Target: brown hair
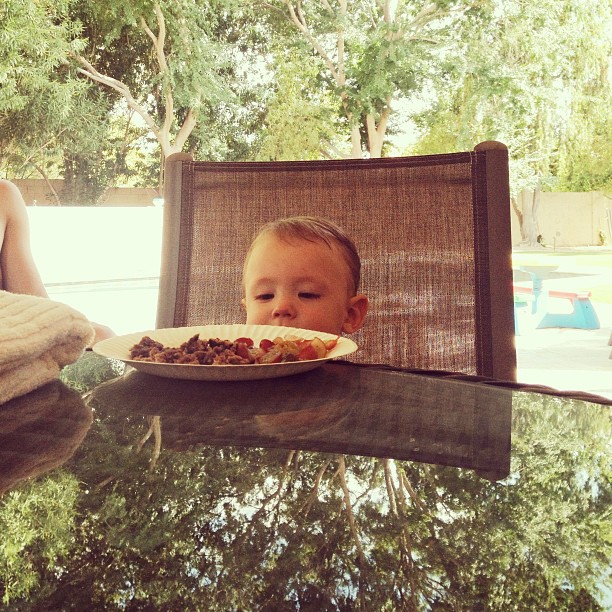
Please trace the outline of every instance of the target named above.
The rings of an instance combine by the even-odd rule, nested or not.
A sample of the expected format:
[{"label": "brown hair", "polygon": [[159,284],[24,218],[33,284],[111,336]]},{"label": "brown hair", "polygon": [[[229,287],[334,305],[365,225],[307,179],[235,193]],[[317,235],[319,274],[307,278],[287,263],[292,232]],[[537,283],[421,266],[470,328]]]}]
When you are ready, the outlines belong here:
[{"label": "brown hair", "polygon": [[331,221],[319,217],[305,216],[296,216],[274,220],[266,224],[257,232],[252,241],[244,261],[243,275],[253,249],[258,239],[265,235],[274,234],[283,239],[300,239],[312,242],[322,242],[331,247],[335,246],[339,247],[349,268],[353,294],[357,294],[360,282],[361,261],[356,248],[352,240],[341,228]]}]

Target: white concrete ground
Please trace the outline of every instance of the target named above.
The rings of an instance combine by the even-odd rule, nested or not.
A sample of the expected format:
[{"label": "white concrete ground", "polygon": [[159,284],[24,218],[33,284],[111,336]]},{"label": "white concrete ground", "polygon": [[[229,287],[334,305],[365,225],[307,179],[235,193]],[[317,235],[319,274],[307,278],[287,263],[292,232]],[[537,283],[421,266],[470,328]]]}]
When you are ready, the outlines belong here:
[{"label": "white concrete ground", "polygon": [[118,335],[154,329],[155,325],[158,291],[158,278],[145,279],[66,285],[55,285],[47,286],[48,294],[53,299],[68,304],[83,313],[91,320],[108,326]]},{"label": "white concrete ground", "polygon": [[[612,304],[593,301],[593,307],[600,323],[600,329],[548,328],[542,329],[528,328],[516,338],[518,372],[517,377],[520,382],[543,384],[561,390],[571,390],[586,391],[612,399],[612,348],[609,344],[612,332]],[[589,284],[607,284],[612,288],[612,270],[599,269],[586,275],[563,279],[545,281],[545,286],[561,290],[569,290],[588,289]]]},{"label": "white concrete ground", "polygon": [[524,335],[516,336],[517,361],[518,367],[517,377],[520,382],[542,384],[561,390],[584,391],[597,394],[612,399],[612,347],[608,344],[612,331],[612,305],[595,302],[594,307],[601,324],[601,329],[589,330],[563,328],[533,329]]}]

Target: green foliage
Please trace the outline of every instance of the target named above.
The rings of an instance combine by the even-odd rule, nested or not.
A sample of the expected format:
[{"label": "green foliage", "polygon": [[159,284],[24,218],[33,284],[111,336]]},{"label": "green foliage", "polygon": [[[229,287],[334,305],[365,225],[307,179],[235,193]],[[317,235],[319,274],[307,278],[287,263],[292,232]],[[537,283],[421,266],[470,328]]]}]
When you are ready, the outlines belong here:
[{"label": "green foliage", "polygon": [[[569,127],[567,137],[560,145],[560,158],[557,170],[558,181],[555,186],[557,190],[583,192],[599,190],[612,194],[612,148],[610,144],[610,135],[612,131],[612,95],[600,97],[592,96],[583,96],[582,100],[574,106],[576,119]],[[612,92],[612,83],[609,87]]]},{"label": "green foliage", "polygon": [[317,88],[316,83],[321,67],[320,62],[305,62],[296,56],[277,60],[276,71],[276,87],[267,104],[267,110],[257,157],[261,160],[292,160],[319,159],[324,143],[333,142],[337,130],[335,112],[332,100]]},{"label": "green foliage", "polygon": [[0,149],[2,153],[0,161],[6,172],[18,176],[39,168],[44,176],[55,163],[56,169],[61,158],[61,143],[73,126],[86,116],[79,107],[90,85],[75,77],[66,64],[67,54],[81,50],[85,42],[79,38],[79,26],[67,18],[71,2],[67,0],[58,2],[27,2],[8,0],[0,5],[0,126]]},{"label": "green foliage", "polygon": [[105,381],[111,380],[119,376],[123,373],[125,367],[123,362],[104,358],[90,351],[86,351],[77,362],[65,366],[60,373],[60,380],[70,387],[74,389],[82,394],[86,393]]},{"label": "green foliage", "polygon": [[[612,7],[598,0],[544,0],[535,4],[518,0],[402,0],[394,4],[367,0],[347,3],[307,2],[299,5],[288,0],[248,3],[237,0],[217,0],[203,4],[194,0],[121,0],[114,2],[71,0],[6,0],[0,7],[0,162],[3,173],[12,177],[37,176],[67,179],[63,202],[97,203],[107,187],[117,185],[158,186],[162,157],[177,147],[209,160],[294,159],[389,153],[434,153],[470,149],[481,140],[496,139],[510,146],[513,193],[532,187],[571,190],[610,189],[610,99],[609,64],[612,51]],[[389,140],[401,120],[413,122],[420,137],[414,148],[394,149]],[[128,89],[133,105],[113,87],[86,79],[80,58]],[[190,135],[184,142],[180,130],[184,124]]]},{"label": "green foliage", "polygon": [[[94,400],[95,422],[87,438],[67,467],[73,478],[62,482],[67,491],[62,508],[54,501],[36,509],[37,517],[59,513],[56,542],[42,530],[47,520],[35,524],[19,519],[9,541],[27,540],[28,564],[19,587],[11,592],[16,606],[24,602],[27,580],[38,589],[30,588],[28,604],[33,609],[58,609],[67,604],[78,609],[138,608],[212,610],[243,609],[366,609],[601,610],[598,589],[610,582],[612,478],[609,444],[612,430],[606,409],[565,402],[553,397],[516,393],[513,408],[513,448],[511,475],[501,483],[491,483],[466,470],[399,461],[305,452],[209,446],[205,441],[209,424],[198,426],[201,416],[184,413],[161,417],[161,456],[152,464],[152,443],[141,444],[152,420]],[[30,489],[40,505],[55,498],[39,482]],[[9,524],[24,498],[13,496],[10,507],[0,517]],[[11,544],[11,559],[25,548]],[[76,481],[81,483],[77,502],[73,496]]]},{"label": "green foliage", "polygon": [[[50,112],[62,112],[63,108],[62,100],[66,101],[71,95],[66,83],[60,79],[52,78],[65,62],[66,54],[71,50],[78,50],[84,44],[78,39],[79,25],[66,20],[71,0],[29,2],[25,3],[19,0],[5,0],[0,7],[0,44],[2,48],[2,57],[0,64],[0,112],[21,111],[35,100],[37,96],[48,95],[47,106]],[[76,83],[67,83],[74,88]],[[44,31],[46,36],[39,36]]]},{"label": "green foliage", "polygon": [[432,81],[436,89],[434,104],[416,118],[423,135],[413,152],[424,153],[471,149],[478,141],[499,140],[508,144],[511,158],[511,184],[514,194],[524,188],[589,189],[605,188],[609,181],[609,165],[610,85],[607,74],[612,48],[612,40],[609,33],[612,22],[611,4],[587,0],[576,2],[551,0],[535,3],[517,1],[498,4],[473,30],[470,37],[456,43],[464,49],[464,55],[454,54],[448,58],[447,76]]},{"label": "green foliage", "polygon": [[28,597],[39,585],[42,574],[53,575],[58,569],[58,561],[67,555],[74,546],[75,514],[75,506],[78,495],[78,483],[71,474],[61,472],[53,476],[45,477],[27,483],[5,495],[0,501],[0,530],[2,537],[0,544],[0,591],[4,605],[15,599]]}]

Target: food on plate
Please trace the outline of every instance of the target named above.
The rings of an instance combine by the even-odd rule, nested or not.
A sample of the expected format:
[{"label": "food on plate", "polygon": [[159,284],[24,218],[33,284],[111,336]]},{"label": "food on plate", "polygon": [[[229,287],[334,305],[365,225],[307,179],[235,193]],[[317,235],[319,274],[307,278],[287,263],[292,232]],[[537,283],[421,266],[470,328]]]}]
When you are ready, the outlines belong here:
[{"label": "food on plate", "polygon": [[319,338],[305,339],[294,336],[278,337],[273,340],[263,339],[257,347],[252,339],[244,337],[232,341],[216,338],[202,339],[196,334],[178,347],[167,347],[146,335],[139,342],[130,348],[130,358],[139,361],[173,364],[212,365],[237,365],[268,364],[311,360],[323,358],[337,345],[338,338],[324,341]]}]

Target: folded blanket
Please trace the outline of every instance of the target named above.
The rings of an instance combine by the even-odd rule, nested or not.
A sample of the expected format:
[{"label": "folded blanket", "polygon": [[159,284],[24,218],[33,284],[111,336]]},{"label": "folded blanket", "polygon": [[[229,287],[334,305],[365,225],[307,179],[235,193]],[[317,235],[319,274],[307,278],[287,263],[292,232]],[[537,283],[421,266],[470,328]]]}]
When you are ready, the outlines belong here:
[{"label": "folded blanket", "polygon": [[0,291],[0,404],[39,387],[57,377],[62,368],[78,359],[87,345],[93,340],[94,334],[92,326],[84,315],[68,306],[49,299]]}]

